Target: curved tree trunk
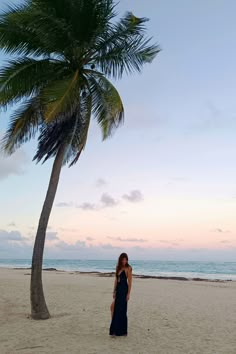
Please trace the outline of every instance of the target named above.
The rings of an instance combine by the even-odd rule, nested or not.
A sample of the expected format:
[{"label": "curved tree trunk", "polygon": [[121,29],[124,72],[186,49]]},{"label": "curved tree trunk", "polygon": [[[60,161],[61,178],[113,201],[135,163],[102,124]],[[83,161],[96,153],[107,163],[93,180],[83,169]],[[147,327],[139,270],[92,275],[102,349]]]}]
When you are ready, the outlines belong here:
[{"label": "curved tree trunk", "polygon": [[58,151],[54,161],[49,184],[47,192],[42,211],[40,216],[34,247],[32,259],[31,282],[31,314],[33,319],[48,319],[50,316],[45,300],[44,295],[42,281],[42,269],[43,255],[47,226],[54,200],[58,184],[64,156],[65,146],[62,146]]}]

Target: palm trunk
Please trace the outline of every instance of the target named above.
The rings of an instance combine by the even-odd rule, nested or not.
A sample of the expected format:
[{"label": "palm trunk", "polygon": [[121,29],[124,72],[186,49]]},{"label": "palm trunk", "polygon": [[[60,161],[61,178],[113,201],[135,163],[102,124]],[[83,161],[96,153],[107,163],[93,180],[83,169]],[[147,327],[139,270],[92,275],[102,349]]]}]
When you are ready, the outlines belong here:
[{"label": "palm trunk", "polygon": [[43,255],[46,233],[48,222],[53,204],[58,184],[64,156],[65,146],[62,146],[58,151],[54,161],[49,184],[47,192],[42,211],[40,216],[34,247],[32,259],[31,284],[31,315],[33,319],[48,319],[50,316],[45,300],[44,295],[42,281],[42,269]]}]

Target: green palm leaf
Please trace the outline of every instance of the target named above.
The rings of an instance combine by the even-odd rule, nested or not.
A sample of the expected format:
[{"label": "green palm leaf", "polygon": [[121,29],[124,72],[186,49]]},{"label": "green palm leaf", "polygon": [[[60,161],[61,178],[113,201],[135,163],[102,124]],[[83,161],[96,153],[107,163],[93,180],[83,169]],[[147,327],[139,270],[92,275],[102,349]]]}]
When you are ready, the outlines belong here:
[{"label": "green palm leaf", "polygon": [[145,33],[145,23],[149,20],[146,18],[137,18],[132,13],[128,12],[121,20],[118,24],[112,25],[107,33],[99,41],[96,48],[96,52],[94,56],[94,61],[105,75],[121,78],[124,72],[129,73],[136,71],[140,72],[142,67],[146,63],[150,63],[160,51],[159,45],[154,44],[150,44],[152,38],[146,38]]},{"label": "green palm leaf", "polygon": [[75,164],[78,160],[80,156],[83,149],[85,148],[87,140],[90,123],[92,110],[92,99],[91,95],[86,95],[86,97],[82,98],[81,96],[80,111],[78,112],[76,124],[71,138],[71,148],[68,152],[66,157],[65,155],[65,161],[70,161],[70,167]]},{"label": "green palm leaf", "polygon": [[119,126],[123,122],[124,116],[124,109],[122,101],[120,96],[118,92],[109,80],[99,73],[93,72],[88,72],[88,80],[93,99],[93,112],[98,122],[102,129],[103,139],[105,139],[112,134],[113,130]]},{"label": "green palm leaf", "polygon": [[78,104],[77,101],[79,102],[79,96],[78,83],[79,73],[77,69],[76,72],[67,79],[62,80],[53,82],[53,83],[45,88],[42,92],[42,99],[45,104],[44,113],[45,120],[48,122],[52,121],[56,117],[61,114],[62,115],[66,110],[73,111],[73,104]]},{"label": "green palm leaf", "polygon": [[39,102],[36,98],[32,98],[21,105],[19,109],[14,112],[11,118],[9,126],[7,131],[1,143],[3,151],[6,153],[11,154],[24,143],[25,143],[34,138],[39,129],[40,125],[42,122],[42,118],[40,106]]},{"label": "green palm leaf", "polygon": [[55,156],[59,148],[62,144],[66,146],[64,159],[64,163],[70,162],[70,166],[77,162],[80,155],[86,144],[91,115],[92,103],[91,96],[81,97],[80,109],[75,111],[68,117],[59,118],[49,123],[43,123],[40,131],[38,148],[34,159],[38,162],[42,160],[44,162],[50,158]]},{"label": "green palm leaf", "polygon": [[22,98],[27,97],[34,95],[39,92],[39,90],[47,85],[50,80],[64,76],[65,65],[59,61],[53,61],[49,59],[36,60],[28,57],[25,57],[9,61],[7,66],[1,68],[0,73],[0,104],[3,105],[14,104],[21,100]]},{"label": "green palm leaf", "polygon": [[9,7],[7,11],[0,16],[0,46],[8,53],[28,55],[30,54],[37,55],[49,55],[53,53],[62,53],[64,46],[68,41],[68,28],[63,21],[58,19],[51,13],[44,11],[37,6],[32,6],[30,0],[23,5],[13,7]]}]

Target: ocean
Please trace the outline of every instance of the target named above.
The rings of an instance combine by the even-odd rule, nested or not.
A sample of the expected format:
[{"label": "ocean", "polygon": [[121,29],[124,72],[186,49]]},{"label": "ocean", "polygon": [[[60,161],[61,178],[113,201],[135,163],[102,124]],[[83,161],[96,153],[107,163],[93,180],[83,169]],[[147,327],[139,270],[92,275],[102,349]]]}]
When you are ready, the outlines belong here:
[{"label": "ocean", "polygon": [[[172,277],[178,277],[211,279],[230,280],[236,280],[236,262],[206,262],[200,261],[196,262],[186,261],[153,261],[149,260],[145,261],[139,260],[132,260],[131,264],[133,268],[133,274],[142,275]],[[110,272],[114,271],[116,263],[116,260],[71,260],[45,259],[43,266],[45,268],[56,268],[57,270],[74,271],[87,271]],[[0,259],[0,267],[15,268],[27,268],[31,266],[31,259]]]}]

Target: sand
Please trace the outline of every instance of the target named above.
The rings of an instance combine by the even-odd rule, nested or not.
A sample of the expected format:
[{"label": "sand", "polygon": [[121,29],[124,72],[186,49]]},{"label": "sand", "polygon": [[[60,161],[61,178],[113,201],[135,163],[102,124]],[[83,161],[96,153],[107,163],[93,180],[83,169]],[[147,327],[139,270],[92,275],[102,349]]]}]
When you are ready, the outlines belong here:
[{"label": "sand", "polygon": [[29,292],[30,270],[0,269],[0,354],[60,353],[65,354],[116,354],[120,353],[145,354],[236,354],[236,282],[219,283],[152,279],[134,279],[132,292],[128,307],[128,313],[129,333],[127,337],[110,338],[108,334],[110,322],[110,315],[109,308],[112,298],[113,278],[91,275],[52,271],[43,273],[46,300],[52,317],[45,321],[35,321],[29,318],[30,307],[29,300]]}]

